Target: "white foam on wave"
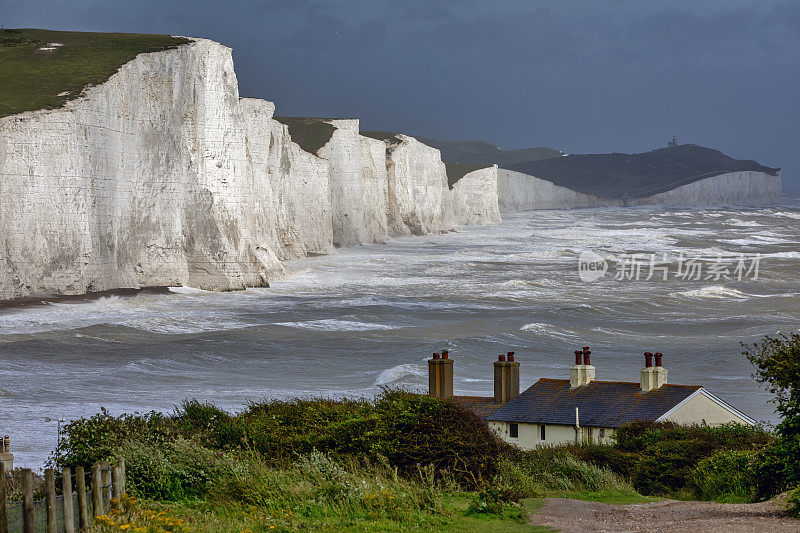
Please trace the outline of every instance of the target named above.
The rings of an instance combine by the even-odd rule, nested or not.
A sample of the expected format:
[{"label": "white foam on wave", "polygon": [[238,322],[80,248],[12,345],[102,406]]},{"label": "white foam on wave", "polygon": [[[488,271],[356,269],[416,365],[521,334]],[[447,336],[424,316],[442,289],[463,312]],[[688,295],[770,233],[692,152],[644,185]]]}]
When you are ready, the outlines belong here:
[{"label": "white foam on wave", "polygon": [[800,251],[789,251],[787,252],[780,252],[764,254],[761,255],[762,258],[772,258],[795,259],[800,259]]},{"label": "white foam on wave", "polygon": [[366,322],[355,320],[329,319],[286,322],[275,323],[275,325],[321,331],[358,331],[381,330],[387,330],[396,329],[395,326],[384,324]]},{"label": "white foam on wave", "polygon": [[215,291],[209,291],[191,287],[181,286],[173,286],[168,288],[169,292],[180,294],[213,294]]},{"label": "white foam on wave", "polygon": [[800,220],[800,212],[777,211],[772,214],[774,216],[780,216],[788,218],[796,219]]},{"label": "white foam on wave", "polygon": [[670,296],[694,299],[732,299],[745,300],[752,296],[741,292],[735,289],[728,288],[721,285],[712,285],[696,289],[670,293]]},{"label": "white foam on wave", "polygon": [[528,332],[537,335],[545,336],[557,339],[563,339],[572,338],[575,336],[563,331],[559,330],[551,324],[538,322],[526,324],[519,328],[520,331]]},{"label": "white foam on wave", "polygon": [[414,363],[405,363],[383,370],[377,377],[373,386],[383,386],[392,384],[410,378],[424,379],[425,371],[421,364]]},{"label": "white foam on wave", "polygon": [[755,235],[747,238],[729,239],[722,240],[724,242],[735,245],[746,246],[773,244],[779,244],[792,243],[787,239],[764,236]]}]

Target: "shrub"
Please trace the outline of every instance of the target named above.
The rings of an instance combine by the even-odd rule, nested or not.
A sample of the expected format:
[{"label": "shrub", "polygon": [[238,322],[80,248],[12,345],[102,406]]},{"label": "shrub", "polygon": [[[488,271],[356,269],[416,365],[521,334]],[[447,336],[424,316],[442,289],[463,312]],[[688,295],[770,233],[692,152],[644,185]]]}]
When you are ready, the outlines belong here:
[{"label": "shrub", "polygon": [[[759,342],[749,345],[743,344],[743,354],[755,368],[754,377],[760,382],[766,384],[768,389],[775,397],[776,410],[783,418],[776,428],[777,439],[772,450],[776,460],[784,466],[779,470],[771,470],[782,480],[771,484],[774,491],[780,487],[800,485],[800,333],[789,333],[774,337],[766,336]],[[770,484],[764,483],[759,490],[767,489]]]},{"label": "shrub", "polygon": [[289,521],[299,518],[322,517],[329,519],[334,516],[343,521],[342,525],[368,520],[390,519],[402,525],[414,525],[421,512],[427,515],[443,513],[442,495],[446,486],[421,470],[416,480],[409,480],[398,476],[396,470],[387,464],[370,464],[342,463],[319,451],[302,456],[291,466],[285,469],[273,468],[259,454],[243,451],[234,467],[222,475],[214,485],[210,497],[214,502],[253,505],[273,516]]},{"label": "shrub", "polygon": [[527,451],[519,451],[507,460],[500,462],[500,479],[507,485],[518,488],[525,496],[532,497],[551,491],[595,491],[607,489],[622,490],[629,488],[625,481],[608,469],[575,458],[567,448],[554,447]]},{"label": "shrub", "polygon": [[787,511],[791,516],[798,517],[800,516],[800,486],[792,491],[787,500]]},{"label": "shrub", "polygon": [[752,471],[757,452],[747,451],[720,451],[709,457],[701,460],[690,475],[689,486],[699,499],[727,502],[748,502],[753,500],[755,488],[753,482]]},{"label": "shrub", "polygon": [[645,455],[636,468],[632,480],[635,489],[643,495],[668,494],[677,492],[685,487],[689,476],[700,459],[709,455],[713,450],[707,442],[692,440],[670,440],[654,444],[648,447]]},{"label": "shrub", "polygon": [[213,480],[220,476],[225,470],[230,468],[229,462],[224,455],[184,439],[179,439],[162,447],[149,446],[138,441],[127,440],[114,452],[126,459],[127,492],[135,496],[153,499],[172,501],[194,498],[204,495],[209,489]]},{"label": "shrub", "polygon": [[454,401],[442,401],[432,397],[394,391],[385,393],[376,404],[376,417],[375,440],[371,451],[386,456],[391,464],[399,468],[402,473],[414,473],[419,464],[432,465],[437,472],[449,472],[461,483],[468,486],[477,486],[486,480],[491,480],[497,472],[497,458],[505,447],[480,417],[473,412]]},{"label": "shrub", "polygon": [[72,421],[62,427],[64,437],[60,441],[50,462],[58,467],[66,466],[73,467],[80,466],[89,467],[97,461],[109,459],[126,440],[135,439],[149,446],[158,448],[173,440],[178,435],[169,419],[158,412],[126,414],[118,417],[112,417],[104,407],[100,412],[91,417]]},{"label": "shrub", "polygon": [[586,444],[578,446],[568,446],[564,448],[577,458],[583,461],[594,464],[600,467],[609,469],[616,474],[627,479],[631,478],[641,457],[638,453],[624,451],[614,445],[592,444]]},{"label": "shrub", "polygon": [[753,462],[752,472],[754,489],[754,498],[759,501],[768,499],[788,489],[789,487],[784,474],[784,466],[783,459],[778,452],[771,446],[757,453]]}]

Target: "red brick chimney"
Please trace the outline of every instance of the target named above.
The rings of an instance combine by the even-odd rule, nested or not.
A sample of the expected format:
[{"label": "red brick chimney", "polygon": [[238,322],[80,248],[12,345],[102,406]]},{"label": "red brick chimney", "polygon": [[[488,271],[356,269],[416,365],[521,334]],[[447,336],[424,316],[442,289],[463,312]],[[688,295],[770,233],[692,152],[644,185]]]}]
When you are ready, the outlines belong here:
[{"label": "red brick chimney", "polygon": [[453,360],[449,358],[449,352],[443,349],[441,357],[439,353],[434,353],[431,359],[428,360],[429,372],[429,395],[440,398],[447,398],[453,396]]},{"label": "red brick chimney", "polygon": [[498,360],[494,364],[494,402],[500,404],[504,404],[511,400],[519,395],[519,369],[520,363],[514,361],[515,352],[509,352],[498,356]]}]

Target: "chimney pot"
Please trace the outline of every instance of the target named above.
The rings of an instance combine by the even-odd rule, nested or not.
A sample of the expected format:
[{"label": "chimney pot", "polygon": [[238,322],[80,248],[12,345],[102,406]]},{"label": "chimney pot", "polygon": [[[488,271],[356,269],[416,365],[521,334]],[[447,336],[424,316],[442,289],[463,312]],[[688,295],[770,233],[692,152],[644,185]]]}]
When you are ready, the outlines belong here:
[{"label": "chimney pot", "polygon": [[575,350],[577,351],[574,351],[575,359],[575,365],[579,366],[583,364],[582,359],[583,352],[579,350]]},{"label": "chimney pot", "polygon": [[653,355],[655,355],[655,366],[658,367],[662,367],[662,353],[658,352],[657,352]]},{"label": "chimney pot", "polygon": [[515,353],[516,352],[510,351],[506,353],[508,354],[507,355],[508,361],[513,362],[514,362],[515,358],[514,359]]},{"label": "chimney pot", "polygon": [[645,360],[646,365],[645,363],[646,368],[649,368],[653,366],[653,354],[650,352],[644,352]]},{"label": "chimney pot", "polygon": [[442,358],[443,359],[448,359],[449,357],[449,352],[448,350],[444,350],[441,352]]},{"label": "chimney pot", "polygon": [[506,358],[505,354],[500,354],[498,357],[498,361],[503,362],[507,359]]},{"label": "chimney pot", "polygon": [[433,353],[433,359],[438,359],[440,358],[440,354],[438,353]]},{"label": "chimney pot", "polygon": [[587,348],[589,347],[583,347],[583,353],[584,365],[590,365],[590,357],[591,351]]}]

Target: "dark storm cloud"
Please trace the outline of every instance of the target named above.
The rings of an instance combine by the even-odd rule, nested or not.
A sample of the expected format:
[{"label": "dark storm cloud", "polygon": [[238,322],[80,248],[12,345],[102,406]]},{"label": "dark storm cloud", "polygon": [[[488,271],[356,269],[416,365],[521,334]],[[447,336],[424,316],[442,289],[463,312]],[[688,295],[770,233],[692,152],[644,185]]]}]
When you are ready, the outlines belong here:
[{"label": "dark storm cloud", "polygon": [[522,0],[251,0],[219,2],[119,1],[0,0],[0,24],[91,31],[121,31],[165,33],[208,37],[233,47],[241,94],[275,100],[280,114],[359,117],[365,129],[390,129],[431,136],[482,139],[507,147],[547,145],[573,152],[644,151],[661,145],[675,133],[681,140],[718,148],[732,155],[783,167],[786,188],[800,190],[797,122],[800,114],[795,95],[800,77],[800,2],[733,0],[726,1],[568,0],[541,2]]}]

